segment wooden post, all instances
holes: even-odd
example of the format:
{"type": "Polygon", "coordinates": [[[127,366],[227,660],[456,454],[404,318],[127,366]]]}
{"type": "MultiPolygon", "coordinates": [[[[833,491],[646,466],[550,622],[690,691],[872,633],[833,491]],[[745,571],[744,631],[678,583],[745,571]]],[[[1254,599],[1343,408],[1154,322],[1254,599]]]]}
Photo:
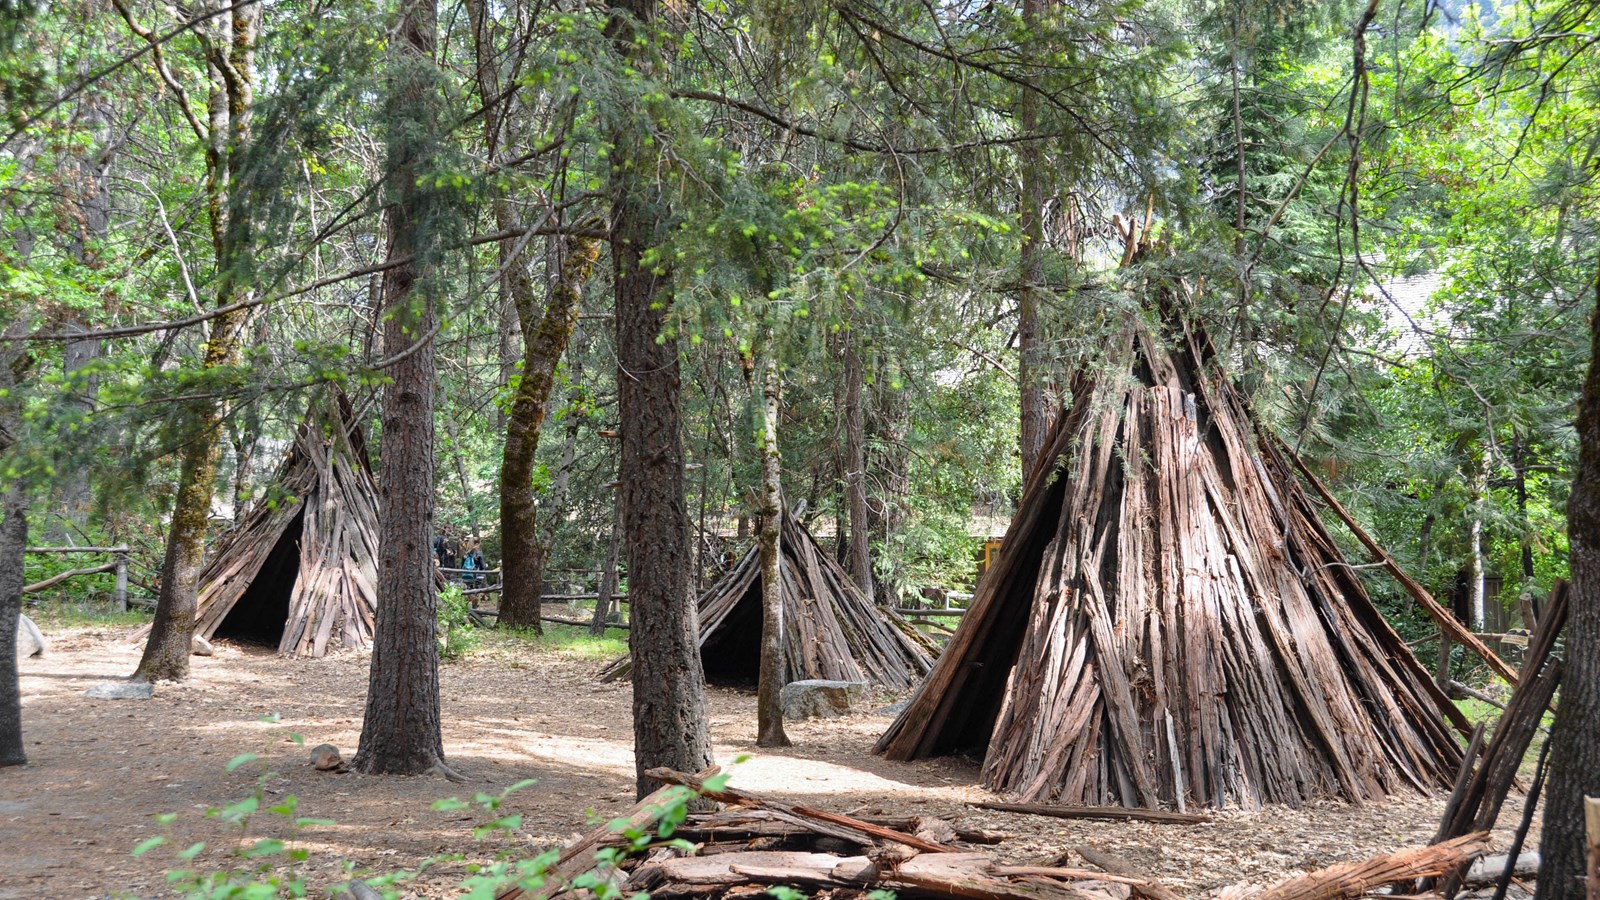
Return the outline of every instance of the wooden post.
{"type": "Polygon", "coordinates": [[[115,577],[114,600],[118,612],[127,612],[129,607],[128,602],[128,549],[124,547],[119,549],[115,556],[115,577]]]}
{"type": "Polygon", "coordinates": [[[1600,798],[1585,796],[1584,807],[1588,850],[1587,855],[1587,900],[1600,900],[1600,798]]]}

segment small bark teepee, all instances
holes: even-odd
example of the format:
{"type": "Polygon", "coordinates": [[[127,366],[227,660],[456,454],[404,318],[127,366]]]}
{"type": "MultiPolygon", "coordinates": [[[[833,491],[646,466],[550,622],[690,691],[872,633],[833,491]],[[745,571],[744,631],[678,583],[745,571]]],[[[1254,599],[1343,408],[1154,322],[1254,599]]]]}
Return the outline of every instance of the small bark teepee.
{"type": "Polygon", "coordinates": [[[354,650],[368,646],[375,622],[378,493],[369,465],[363,436],[347,397],[333,391],[326,400],[315,401],[272,482],[282,496],[260,502],[220,541],[201,578],[195,634],[208,639],[219,634],[275,644],[283,655],[322,657],[332,645],[354,650]]]}
{"type": "Polygon", "coordinates": [[[1358,802],[1407,788],[1423,791],[1446,786],[1462,754],[1444,717],[1466,724],[1373,604],[1276,450],[1259,445],[1245,403],[1220,373],[1204,336],[1179,325],[1170,341],[1137,323],[1128,327],[1110,367],[1076,375],[1071,398],[1030,478],[996,566],[987,573],[962,624],[916,697],[874,748],[895,760],[971,751],[984,754],[983,783],[995,791],[1067,804],[1141,807],[1291,804],[1330,795],[1358,802]]]}
{"type": "MultiPolygon", "coordinates": [[[[931,670],[938,646],[890,609],[874,606],[859,591],[836,561],[820,549],[809,531],[786,511],[782,515],[780,567],[784,613],[784,651],[788,680],[823,679],[874,683],[894,691],[914,687],[931,670]]],[[[699,644],[707,682],[755,682],[759,666],[762,609],[759,550],[754,547],[698,600],[699,644]]],[[[624,657],[608,665],[598,676],[607,682],[629,676],[632,658],[624,657]]]]}

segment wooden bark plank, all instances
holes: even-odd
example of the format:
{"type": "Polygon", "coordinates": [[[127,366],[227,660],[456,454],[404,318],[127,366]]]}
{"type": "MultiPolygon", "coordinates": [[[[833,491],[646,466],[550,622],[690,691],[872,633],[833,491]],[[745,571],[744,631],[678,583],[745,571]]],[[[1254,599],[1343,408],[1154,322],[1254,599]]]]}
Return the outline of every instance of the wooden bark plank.
{"type": "Polygon", "coordinates": [[[1078,853],[1087,861],[1112,874],[1133,877],[1140,880],[1135,886],[1135,893],[1151,900],[1181,900],[1178,894],[1157,880],[1142,875],[1128,862],[1112,854],[1094,847],[1085,845],[1076,848],[1078,853]]]}
{"type": "Polygon", "coordinates": [[[1485,852],[1488,847],[1488,833],[1476,832],[1446,842],[1374,857],[1360,861],[1344,863],[1283,880],[1268,887],[1224,894],[1231,900],[1331,900],[1358,896],[1379,885],[1438,875],[1452,870],[1485,852]]]}
{"type": "Polygon", "coordinates": [[[986,801],[971,801],[967,804],[982,809],[1069,819],[1097,819],[1115,821],[1143,821],[1172,824],[1202,824],[1212,821],[1210,816],[1192,813],[1181,813],[1164,810],[1120,807],[1081,807],[1041,804],[986,801]]]}

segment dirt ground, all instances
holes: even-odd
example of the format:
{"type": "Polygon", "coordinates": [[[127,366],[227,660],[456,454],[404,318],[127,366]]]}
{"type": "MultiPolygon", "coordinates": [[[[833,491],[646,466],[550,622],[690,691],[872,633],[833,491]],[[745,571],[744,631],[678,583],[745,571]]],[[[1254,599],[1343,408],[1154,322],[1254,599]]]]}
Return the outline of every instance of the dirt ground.
{"type": "MultiPolygon", "coordinates": [[[[21,661],[25,737],[31,765],[0,770],[0,899],[47,897],[156,897],[170,894],[163,873],[180,867],[173,850],[206,841],[192,865],[208,872],[236,868],[240,834],[206,812],[250,795],[261,778],[271,804],[293,794],[301,816],[332,819],[335,825],[305,829],[297,839],[310,856],[300,869],[319,897],[350,868],[365,872],[423,871],[405,884],[406,896],[451,897],[472,866],[507,851],[530,854],[562,843],[633,801],[629,689],[591,681],[602,661],[494,635],[472,658],[442,666],[443,727],[447,759],[456,770],[486,781],[463,786],[432,777],[382,778],[317,772],[307,764],[307,748],[328,741],[353,756],[362,718],[368,659],[364,654],[288,661],[261,649],[223,643],[214,657],[196,659],[189,683],[157,686],[152,700],[99,700],[83,697],[85,689],[132,672],[139,654],[126,629],[73,628],[53,631],[51,656],[21,661]],[[476,809],[435,811],[433,800],[490,793],[529,777],[539,783],[509,796],[504,811],[526,817],[518,837],[474,839],[472,828],[490,818],[476,809]],[[130,850],[165,829],[154,817],[173,812],[169,845],[135,859],[130,850]],[[226,772],[227,761],[248,751],[262,759],[226,772]],[[458,857],[422,867],[431,857],[458,857]]],[[[1038,861],[1087,844],[1121,855],[1186,895],[1196,896],[1239,882],[1262,883],[1290,873],[1427,842],[1434,829],[1443,798],[1407,797],[1357,808],[1330,801],[1303,809],[1222,813],[1209,825],[1187,826],[1070,821],[976,810],[967,801],[996,798],[977,786],[977,765],[968,759],[896,764],[871,755],[869,747],[890,719],[871,711],[894,699],[881,697],[856,716],[788,725],[795,747],[781,751],[755,750],[754,694],[712,687],[708,700],[718,761],[753,755],[733,770],[732,785],[833,810],[940,816],[964,826],[997,829],[1013,836],[995,850],[1009,861],[1038,861]]],[[[259,814],[244,841],[287,835],[280,816],[259,814]]],[[[1494,843],[1503,850],[1522,808],[1513,796],[1494,843]]]]}

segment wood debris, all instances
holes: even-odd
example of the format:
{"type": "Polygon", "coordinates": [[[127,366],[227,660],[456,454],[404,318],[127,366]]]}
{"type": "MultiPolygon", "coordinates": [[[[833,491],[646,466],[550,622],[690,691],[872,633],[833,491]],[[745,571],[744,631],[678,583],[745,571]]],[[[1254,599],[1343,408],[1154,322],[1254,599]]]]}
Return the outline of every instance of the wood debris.
{"type": "MultiPolygon", "coordinates": [[[[672,841],[655,841],[634,857],[594,872],[602,849],[626,845],[627,837],[607,823],[564,849],[538,891],[506,890],[498,900],[581,900],[592,894],[575,884],[608,883],[626,896],[648,891],[652,897],[727,900],[764,895],[770,887],[782,885],[832,900],[858,900],[873,891],[893,891],[900,897],[949,900],[1183,900],[1182,895],[1118,857],[1090,846],[1076,850],[1095,869],[1065,865],[1065,856],[1038,865],[1011,865],[971,846],[968,836],[992,841],[992,833],[970,831],[945,820],[909,818],[872,820],[814,808],[725,787],[709,788],[704,783],[715,768],[693,776],[655,768],[646,774],[668,785],[627,811],[621,818],[625,830],[650,833],[668,791],[691,787],[701,796],[729,805],[720,811],[691,814],[671,832],[672,841]]],[[[1480,855],[1487,846],[1487,834],[1479,832],[1438,844],[1341,864],[1283,880],[1267,887],[1237,886],[1222,890],[1216,900],[1333,900],[1357,896],[1383,885],[1446,873],[1480,855]]]]}

